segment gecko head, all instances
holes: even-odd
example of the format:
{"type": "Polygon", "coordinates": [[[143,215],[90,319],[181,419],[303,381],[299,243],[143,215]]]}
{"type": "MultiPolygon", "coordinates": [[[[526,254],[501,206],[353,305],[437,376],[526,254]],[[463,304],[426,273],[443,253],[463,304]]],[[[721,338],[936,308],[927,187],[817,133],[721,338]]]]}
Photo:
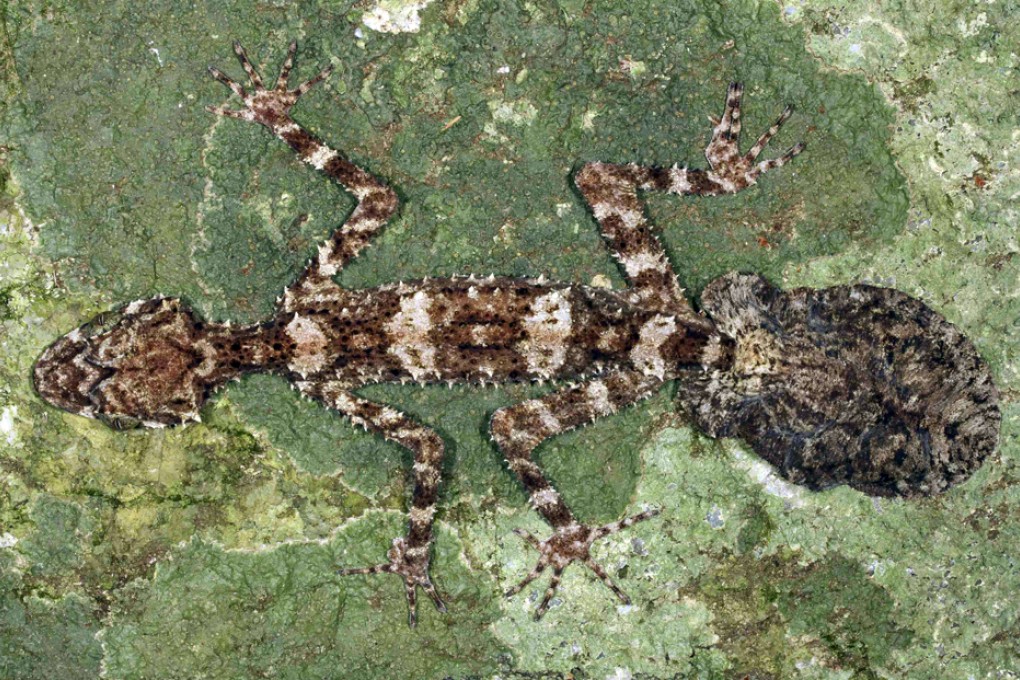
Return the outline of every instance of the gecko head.
{"type": "Polygon", "coordinates": [[[34,382],[37,392],[50,404],[75,414],[101,419],[112,427],[121,429],[139,426],[158,427],[174,425],[198,419],[198,411],[218,379],[217,349],[209,337],[211,326],[201,322],[177,299],[157,297],[132,303],[98,317],[58,339],[44,352],[35,365],[34,382]]]}
{"type": "Polygon", "coordinates": [[[845,483],[868,494],[910,496],[935,494],[966,479],[996,447],[1000,420],[997,392],[987,365],[959,329],[921,302],[895,290],[862,285],[782,291],[756,275],[729,274],[713,282],[704,291],[701,302],[721,333],[735,344],[730,365],[684,376],[679,381],[679,397],[701,427],[712,435],[739,437],[792,481],[817,490],[845,483]]]}

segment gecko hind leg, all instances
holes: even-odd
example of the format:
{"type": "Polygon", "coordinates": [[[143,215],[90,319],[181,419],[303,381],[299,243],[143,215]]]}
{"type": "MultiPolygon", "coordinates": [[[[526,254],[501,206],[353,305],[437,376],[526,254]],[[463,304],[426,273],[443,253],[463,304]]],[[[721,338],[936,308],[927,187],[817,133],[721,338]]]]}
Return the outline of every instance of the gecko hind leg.
{"type": "Polygon", "coordinates": [[[590,554],[591,546],[598,540],[658,514],[659,510],[651,509],[618,521],[594,527],[578,522],[566,504],[532,459],[531,454],[542,441],[590,422],[596,417],[608,415],[649,396],[662,382],[635,371],[621,371],[497,411],[492,417],[491,432],[508,463],[527,490],[532,504],[553,528],[554,532],[548,539],[541,540],[521,529],[514,531],[539,552],[539,558],[533,570],[505,595],[514,596],[535,580],[547,569],[552,569],[552,578],[535,613],[536,619],[543,616],[559,586],[563,570],[574,561],[584,564],[625,604],[631,601],[590,554]]]}
{"type": "Polygon", "coordinates": [[[799,142],[777,158],[757,161],[759,155],[793,113],[792,106],[787,106],[770,128],[760,135],[756,142],[746,154],[741,154],[739,146],[741,131],[741,105],[744,87],[738,82],[732,82],[729,86],[722,118],[715,121],[712,137],[704,153],[711,169],[707,179],[721,187],[724,193],[733,193],[756,183],[759,176],[772,169],[783,166],[803,151],[806,146],[804,142],[799,142]]]}
{"type": "Polygon", "coordinates": [[[535,613],[535,618],[539,619],[546,613],[552,599],[559,587],[563,571],[571,562],[580,562],[586,566],[625,604],[631,604],[629,596],[611,579],[605,570],[589,553],[593,542],[659,514],[659,509],[650,509],[621,520],[596,527],[573,523],[556,529],[551,537],[542,541],[525,530],[518,528],[513,531],[539,552],[538,562],[529,574],[505,593],[506,598],[514,596],[535,580],[548,568],[553,569],[549,584],[535,613]]]}
{"type": "Polygon", "coordinates": [[[413,547],[406,537],[398,537],[393,540],[392,545],[387,554],[388,562],[366,567],[338,569],[337,573],[342,576],[359,575],[392,574],[400,576],[404,580],[406,598],[408,603],[408,625],[415,628],[417,621],[417,588],[421,587],[430,598],[440,612],[446,613],[447,609],[437,590],[432,582],[428,572],[430,561],[428,557],[429,546],[413,547]]]}
{"type": "Polygon", "coordinates": [[[755,184],[761,175],[790,161],[806,147],[803,142],[796,144],[780,157],[757,162],[757,157],[793,112],[789,105],[780,117],[756,142],[746,154],[741,155],[739,148],[742,88],[737,82],[729,86],[723,116],[715,122],[712,138],[705,151],[709,170],[673,166],[669,168],[597,162],[586,163],[575,176],[575,183],[591,210],[614,256],[618,260],[631,287],[630,299],[633,304],[646,308],[682,316],[686,323],[697,324],[710,331],[703,317],[694,312],[684,295],[662,245],[654,234],[643,209],[639,191],[661,191],[676,195],[711,196],[736,193],[755,184]]]}

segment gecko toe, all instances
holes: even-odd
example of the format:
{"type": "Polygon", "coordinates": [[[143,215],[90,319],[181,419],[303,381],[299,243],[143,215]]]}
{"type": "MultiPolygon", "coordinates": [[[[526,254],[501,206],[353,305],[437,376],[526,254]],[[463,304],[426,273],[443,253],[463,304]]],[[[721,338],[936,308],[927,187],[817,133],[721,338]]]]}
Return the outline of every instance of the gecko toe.
{"type": "Polygon", "coordinates": [[[410,547],[406,538],[399,537],[394,540],[388,555],[390,561],[367,567],[349,568],[339,569],[337,573],[342,576],[358,575],[395,574],[403,580],[408,607],[408,623],[413,629],[417,623],[417,589],[421,587],[429,597],[439,612],[446,613],[448,608],[439,594],[428,573],[430,563],[428,546],[418,547],[410,547]]]}
{"type": "Polygon", "coordinates": [[[296,42],[292,41],[276,82],[272,89],[267,89],[261,77],[249,59],[245,50],[239,43],[234,42],[234,51],[247,75],[252,88],[247,89],[215,66],[210,66],[208,70],[212,77],[226,86],[243,101],[244,108],[240,110],[233,110],[222,107],[213,107],[208,110],[219,115],[260,123],[280,134],[279,130],[291,128],[293,122],[290,118],[290,112],[298,99],[315,85],[325,79],[332,71],[332,65],[326,67],[311,79],[293,89],[287,89],[297,47],[296,42]]]}
{"type": "Polygon", "coordinates": [[[596,541],[659,514],[659,510],[653,508],[621,520],[597,527],[592,527],[575,523],[556,529],[551,537],[541,542],[525,531],[517,529],[513,532],[523,537],[540,552],[540,556],[536,565],[528,575],[505,593],[508,598],[516,595],[538,578],[548,567],[552,567],[552,576],[535,613],[535,618],[540,619],[548,610],[555,594],[559,588],[563,571],[573,562],[580,562],[594,573],[596,577],[612,591],[623,604],[630,604],[631,600],[621,588],[611,579],[606,571],[590,554],[591,545],[596,541]]]}

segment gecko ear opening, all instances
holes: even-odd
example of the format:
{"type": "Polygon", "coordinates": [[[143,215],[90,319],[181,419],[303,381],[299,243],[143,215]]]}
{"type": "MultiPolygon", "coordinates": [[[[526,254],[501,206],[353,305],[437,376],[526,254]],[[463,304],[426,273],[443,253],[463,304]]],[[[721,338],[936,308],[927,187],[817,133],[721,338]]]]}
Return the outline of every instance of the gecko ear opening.
{"type": "Polygon", "coordinates": [[[965,480],[996,447],[1000,420],[997,392],[987,366],[970,342],[949,322],[921,302],[895,290],[863,285],[781,291],[757,275],[729,274],[708,285],[702,298],[704,308],[735,345],[733,367],[687,375],[679,380],[679,400],[708,434],[741,438],[788,479],[816,490],[846,484],[870,495],[933,495],[965,480]]]}

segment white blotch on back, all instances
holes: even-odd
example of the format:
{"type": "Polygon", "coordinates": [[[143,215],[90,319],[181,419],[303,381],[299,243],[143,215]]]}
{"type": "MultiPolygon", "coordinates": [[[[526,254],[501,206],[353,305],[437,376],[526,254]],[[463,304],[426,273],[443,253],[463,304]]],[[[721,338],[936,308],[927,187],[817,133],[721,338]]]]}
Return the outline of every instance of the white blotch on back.
{"type": "Polygon", "coordinates": [[[661,352],[661,347],[676,330],[676,322],[673,316],[656,315],[647,321],[641,328],[639,332],[639,339],[631,352],[631,359],[635,367],[646,375],[654,376],[661,379],[665,376],[666,364],[661,352]]]}
{"type": "Polygon", "coordinates": [[[588,404],[596,415],[602,416],[612,414],[614,409],[609,399],[609,393],[608,388],[601,380],[596,380],[589,383],[585,389],[588,404]]]}
{"type": "Polygon", "coordinates": [[[386,329],[391,339],[391,345],[388,351],[399,358],[403,368],[409,372],[415,380],[422,380],[429,374],[436,374],[435,357],[436,349],[428,337],[433,325],[429,310],[432,300],[425,291],[419,291],[412,296],[400,298],[400,310],[386,325],[386,329]]]}
{"type": "Polygon", "coordinates": [[[493,345],[498,342],[501,336],[505,333],[504,329],[496,326],[485,324],[476,324],[469,327],[470,330],[471,342],[476,345],[482,347],[488,347],[493,345]]]}
{"type": "Polygon", "coordinates": [[[564,290],[555,290],[534,300],[530,313],[523,318],[523,326],[528,337],[517,346],[526,359],[530,373],[543,377],[549,377],[562,366],[566,358],[567,347],[572,328],[571,307],[564,290]]]}
{"type": "Polygon", "coordinates": [[[318,323],[311,319],[303,317],[295,313],[293,320],[286,326],[286,331],[296,345],[294,352],[288,364],[290,369],[300,374],[304,377],[323,368],[327,361],[326,348],[328,341],[318,323]]]}

